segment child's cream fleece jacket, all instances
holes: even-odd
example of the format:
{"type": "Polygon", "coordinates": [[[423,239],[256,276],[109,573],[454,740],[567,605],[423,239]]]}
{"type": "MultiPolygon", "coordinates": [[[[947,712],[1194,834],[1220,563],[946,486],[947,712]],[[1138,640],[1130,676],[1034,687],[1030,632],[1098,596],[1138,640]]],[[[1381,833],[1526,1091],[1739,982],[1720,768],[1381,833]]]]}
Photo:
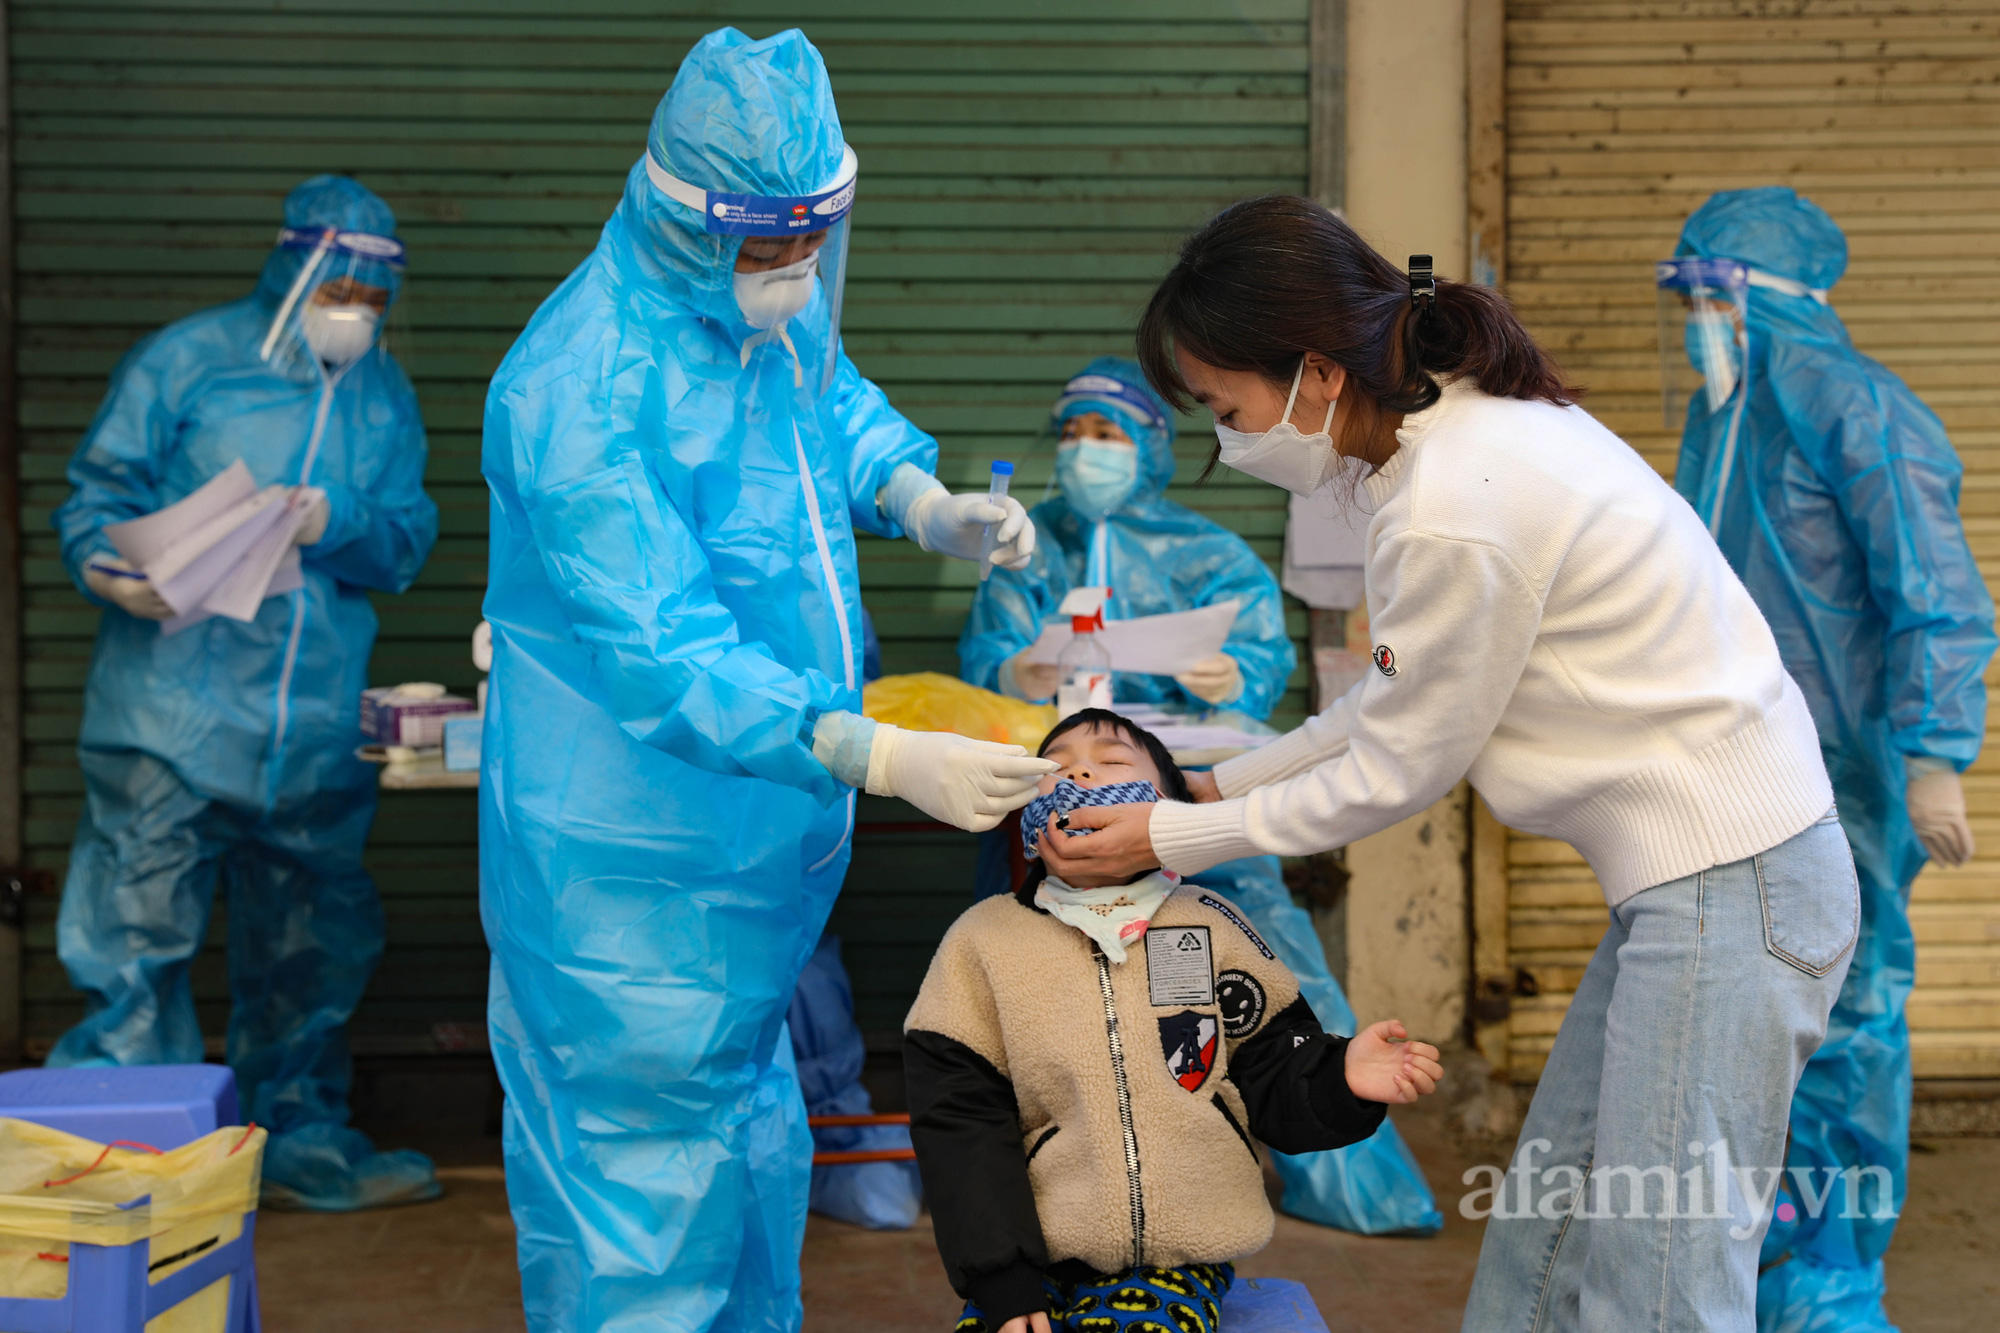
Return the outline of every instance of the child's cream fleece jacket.
{"type": "Polygon", "coordinates": [[[1386,1108],[1354,1098],[1345,1077],[1346,1039],[1324,1033],[1292,977],[1236,907],[1205,889],[1185,884],[1170,895],[1122,964],[1112,964],[1088,937],[1011,894],[986,899],[960,917],[940,945],[905,1026],[905,1058],[914,1142],[941,1254],[953,1285],[995,1323],[1045,1308],[1043,1272],[1115,1273],[1140,1265],[1169,1267],[1229,1261],[1263,1247],[1274,1225],[1252,1136],[1292,1154],[1343,1146],[1374,1133],[1386,1108]]]}

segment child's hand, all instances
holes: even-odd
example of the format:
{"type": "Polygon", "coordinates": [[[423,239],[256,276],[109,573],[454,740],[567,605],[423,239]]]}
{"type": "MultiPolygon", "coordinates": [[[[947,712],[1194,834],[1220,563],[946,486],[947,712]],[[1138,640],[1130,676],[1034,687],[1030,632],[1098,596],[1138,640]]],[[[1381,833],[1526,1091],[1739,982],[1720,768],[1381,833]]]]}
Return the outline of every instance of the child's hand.
{"type": "Polygon", "coordinates": [[[1052,1333],[1048,1314],[1044,1312],[1037,1312],[1030,1315],[1018,1316],[1009,1320],[1001,1326],[999,1333],[1052,1333]]]}
{"type": "Polygon", "coordinates": [[[1443,1073],[1437,1048],[1425,1043],[1407,1040],[1407,1033],[1400,1021],[1388,1020],[1364,1028],[1348,1044],[1345,1055],[1345,1072],[1349,1088],[1357,1098],[1391,1104],[1406,1104],[1416,1102],[1420,1095],[1433,1093],[1443,1073]]]}

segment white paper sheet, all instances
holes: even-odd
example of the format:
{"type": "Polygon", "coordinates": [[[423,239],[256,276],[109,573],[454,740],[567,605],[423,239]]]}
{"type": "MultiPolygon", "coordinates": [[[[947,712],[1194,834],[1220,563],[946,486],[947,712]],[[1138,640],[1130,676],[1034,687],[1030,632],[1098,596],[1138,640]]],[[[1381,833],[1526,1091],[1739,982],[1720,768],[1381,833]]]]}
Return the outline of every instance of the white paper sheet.
{"type": "MultiPolygon", "coordinates": [[[[1220,651],[1234,623],[1240,604],[1232,600],[1190,611],[1108,622],[1098,636],[1107,648],[1114,671],[1174,676],[1220,651]]],[[[1073,635],[1067,621],[1047,624],[1029,651],[1028,662],[1054,664],[1073,635]]]]}
{"type": "Polygon", "coordinates": [[[156,560],[142,566],[164,600],[181,616],[203,605],[271,526],[281,519],[285,509],[283,489],[274,487],[249,498],[174,544],[156,560]]]}
{"type": "Polygon", "coordinates": [[[237,562],[225,579],[202,601],[202,607],[215,614],[246,622],[255,618],[262,601],[277,590],[276,575],[290,553],[297,568],[295,539],[310,510],[311,502],[294,494],[237,562]]]}
{"type": "Polygon", "coordinates": [[[253,620],[263,599],[303,587],[302,568],[295,540],[318,494],[310,488],[273,485],[259,490],[247,466],[240,459],[183,500],[149,515],[104,529],[107,536],[130,563],[146,575],[176,614],[162,623],[163,633],[172,634],[217,614],[243,621],[253,620]]]}
{"type": "Polygon", "coordinates": [[[107,538],[134,567],[143,569],[162,555],[172,546],[259,491],[247,466],[239,459],[182,500],[155,512],[127,522],[109,525],[103,530],[107,538]]]}

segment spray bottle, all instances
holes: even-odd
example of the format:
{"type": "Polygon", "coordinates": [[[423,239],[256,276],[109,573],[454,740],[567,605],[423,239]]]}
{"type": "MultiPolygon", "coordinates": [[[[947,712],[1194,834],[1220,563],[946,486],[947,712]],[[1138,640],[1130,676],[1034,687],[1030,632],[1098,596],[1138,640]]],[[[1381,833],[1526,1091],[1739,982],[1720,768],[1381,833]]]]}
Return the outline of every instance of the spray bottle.
{"type": "Polygon", "coordinates": [[[1112,702],[1112,675],[1110,654],[1100,634],[1104,627],[1103,608],[1112,591],[1110,587],[1085,587],[1071,589],[1057,609],[1059,614],[1071,616],[1072,639],[1058,653],[1058,687],[1057,704],[1059,719],[1089,707],[1110,709],[1112,702]]]}

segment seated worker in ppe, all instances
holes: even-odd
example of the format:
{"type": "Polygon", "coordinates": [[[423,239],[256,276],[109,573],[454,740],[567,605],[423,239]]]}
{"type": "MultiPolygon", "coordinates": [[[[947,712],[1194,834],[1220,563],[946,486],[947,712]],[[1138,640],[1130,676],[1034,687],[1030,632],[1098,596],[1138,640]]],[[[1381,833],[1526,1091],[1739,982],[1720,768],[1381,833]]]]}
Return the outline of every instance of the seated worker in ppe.
{"type": "Polygon", "coordinates": [[[263,1165],[264,1204],[336,1211],[432,1197],[440,1192],[429,1160],[414,1152],[380,1153],[347,1122],[351,1068],[344,1031],[384,946],[384,912],[362,856],[376,807],[376,769],[357,760],[360,700],[377,626],[369,591],[403,592],[416,578],[437,536],[437,510],[422,488],[427,442],[411,384],[376,334],[401,285],[403,251],[389,207],[350,178],[320,175],[299,185],[284,201],[284,229],[252,295],[188,317],[143,339],[118,366],[103,404],[67,468],[73,492],[52,518],[71,577],[104,610],[86,686],[78,753],[86,788],[58,925],[58,952],[88,1012],[51,1050],[50,1066],[200,1062],[205,1054],[188,972],[205,938],[218,875],[226,893],[231,1010],[226,1045],[245,1117],[271,1131],[263,1165]],[[264,599],[252,620],[177,617],[159,590],[123,563],[103,530],[177,502],[241,459],[260,485],[295,485],[292,502],[312,506],[298,537],[303,587],[264,599]]]}
{"type": "Polygon", "coordinates": [[[1014,747],[876,725],[861,715],[862,626],[855,528],[975,560],[991,524],[1002,565],[1025,563],[1034,533],[1020,505],[950,494],[933,478],[937,444],[898,413],[840,350],[838,320],[857,157],[845,141],[821,56],[796,29],[757,41],[725,28],[700,40],[682,62],[595,250],[537,312],[497,372],[488,395],[482,470],[491,488],[491,570],[485,610],[494,634],[480,801],[482,913],[494,960],[489,1004],[495,1062],[506,1093],[508,1190],[519,1234],[526,1321],[534,1331],[642,1327],[796,1328],[801,1320],[798,1265],[813,1153],[783,1022],[799,974],[819,937],[848,864],[857,790],[904,797],[944,823],[983,829],[1026,802],[1051,764],[1014,747]]]}
{"type": "Polygon", "coordinates": [[[1913,882],[1927,861],[1957,867],[1974,852],[1960,775],[1979,755],[1988,724],[1985,672],[1995,650],[1994,608],[1958,513],[1962,466],[1941,421],[1892,371],[1858,351],[1826,296],[1846,268],[1847,242],[1831,216],[1787,187],[1768,187],[1715,194],[1684,226],[1675,261],[1660,266],[1662,304],[1690,318],[1671,330],[1669,385],[1684,356],[1704,378],[1685,406],[1676,488],[1693,504],[1773,630],[1784,665],[1808,701],[1860,884],[1860,935],[1823,1043],[1806,1065],[1794,1095],[1780,1205],[1763,1243],[1757,1300],[1759,1326],[1886,1330],[1884,1262],[1906,1191],[1912,1070],[1905,1006],[1913,984],[1915,945],[1908,907],[1913,882]],[[1886,1174],[1890,1198],[1865,1190],[1860,1207],[1810,1207],[1799,1181],[1864,1178],[1886,1174]]]}
{"type": "Polygon", "coordinates": [[[1275,577],[1239,535],[1163,496],[1175,472],[1174,422],[1133,361],[1104,356],[1068,381],[1054,408],[1050,428],[1058,437],[1054,475],[1061,490],[1031,513],[1041,544],[1023,568],[993,573],[978,590],[958,647],[963,680],[1037,703],[1055,694],[1056,666],[1026,663],[1023,655],[1073,586],[1112,587],[1106,619],[1126,619],[1183,611],[1232,600],[1238,603],[1237,618],[1222,651],[1175,678],[1120,673],[1113,682],[1116,700],[1175,708],[1233,707],[1262,720],[1275,707],[1296,662],[1275,577]]]}
{"type": "MultiPolygon", "coordinates": [[[[1022,656],[1072,587],[1110,585],[1112,618],[1170,613],[1234,599],[1240,607],[1224,651],[1179,678],[1121,673],[1113,680],[1116,699],[1179,708],[1227,705],[1262,720],[1274,709],[1296,664],[1277,579],[1241,536],[1163,496],[1175,470],[1173,417],[1131,360],[1104,356],[1092,362],[1066,384],[1052,411],[1059,493],[1031,511],[1040,540],[1032,559],[1020,571],[996,570],[979,588],[958,646],[963,680],[1018,697],[1041,700],[1056,690],[1056,667],[1027,664],[1022,656]]],[[[1273,1157],[1285,1187],[1283,1208],[1295,1216],[1365,1234],[1436,1232],[1444,1222],[1419,1165],[1392,1125],[1363,1143],[1333,1156],[1273,1157]]],[[[1294,904],[1275,856],[1229,861],[1206,872],[1203,883],[1228,895],[1278,951],[1325,1024],[1351,1034],[1355,1021],[1308,913],[1294,904]]],[[[1000,830],[981,837],[978,890],[982,897],[1007,891],[1013,870],[1008,836],[1000,830]]]]}
{"type": "MultiPolygon", "coordinates": [[[[962,915],[941,942],[904,1029],[912,1135],[948,1280],[967,1302],[958,1333],[1069,1333],[1136,1326],[1214,1333],[1235,1260],[1263,1248],[1274,1230],[1254,1138],[1297,1154],[1364,1140],[1383,1123],[1387,1103],[1413,1103],[1443,1076],[1436,1051],[1388,1020],[1349,1039],[1325,1033],[1291,974],[1233,903],[1204,887],[1156,870],[1127,883],[1078,885],[1036,874],[1019,893],[986,898],[962,915]]],[[[1062,838],[1068,812],[1080,806],[1188,798],[1185,779],[1157,738],[1112,711],[1086,708],[1061,722],[1040,749],[1060,766],[1022,816],[1024,838],[1062,838]]]]}

